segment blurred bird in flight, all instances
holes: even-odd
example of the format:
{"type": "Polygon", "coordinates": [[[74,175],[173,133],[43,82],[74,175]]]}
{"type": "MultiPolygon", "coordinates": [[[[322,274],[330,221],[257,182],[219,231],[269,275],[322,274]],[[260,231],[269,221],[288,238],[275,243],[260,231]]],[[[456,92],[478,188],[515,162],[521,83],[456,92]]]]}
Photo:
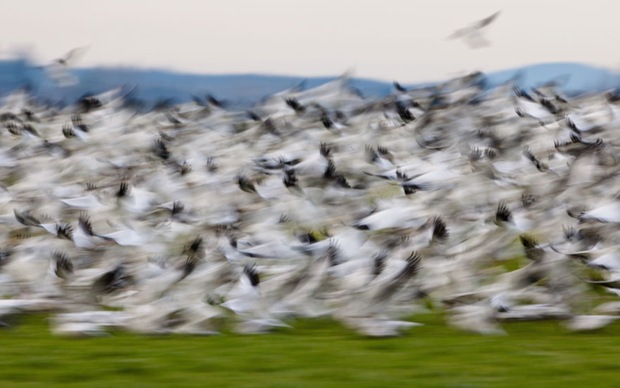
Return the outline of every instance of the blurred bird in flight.
{"type": "Polygon", "coordinates": [[[490,45],[490,42],[484,38],[482,31],[489,25],[499,17],[501,11],[498,11],[493,14],[466,27],[457,30],[447,38],[451,40],[460,38],[472,49],[482,48],[490,45]]]}
{"type": "Polygon", "coordinates": [[[77,84],[77,79],[69,73],[71,65],[72,67],[78,59],[84,54],[88,47],[79,47],[71,50],[63,56],[54,60],[51,64],[46,67],[46,71],[49,77],[60,87],[71,86],[77,84]]]}

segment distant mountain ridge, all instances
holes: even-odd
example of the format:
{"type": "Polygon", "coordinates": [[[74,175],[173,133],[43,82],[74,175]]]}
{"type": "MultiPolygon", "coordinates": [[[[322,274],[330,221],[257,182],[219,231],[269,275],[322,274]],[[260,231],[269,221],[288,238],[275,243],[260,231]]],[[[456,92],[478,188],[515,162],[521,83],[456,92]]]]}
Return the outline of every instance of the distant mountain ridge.
{"type": "Polygon", "coordinates": [[[580,63],[566,62],[560,62],[556,63],[548,63],[538,64],[489,73],[486,77],[494,84],[504,82],[520,73],[519,83],[522,87],[527,88],[535,87],[548,82],[557,82],[562,90],[567,93],[572,94],[594,91],[601,91],[610,89],[614,89],[620,86],[620,74],[609,69],[580,63]]]}
{"type": "MultiPolygon", "coordinates": [[[[71,103],[86,94],[99,93],[120,86],[137,87],[131,97],[149,104],[165,99],[176,103],[190,101],[194,95],[203,98],[208,94],[230,102],[234,105],[249,106],[274,93],[302,84],[306,88],[311,88],[338,78],[336,77],[309,77],[249,74],[222,74],[216,75],[179,73],[174,71],[121,67],[102,67],[80,68],[73,70],[72,74],[78,77],[81,82],[77,85],[58,89],[46,76],[44,72],[24,59],[0,61],[0,94],[5,94],[27,84],[37,96],[55,103],[71,103]]],[[[537,64],[485,74],[487,88],[515,78],[521,87],[528,88],[555,81],[565,93],[571,94],[612,89],[620,87],[620,74],[610,70],[585,64],[568,62],[537,64]]],[[[362,78],[352,78],[349,85],[365,96],[378,97],[387,95],[393,91],[392,82],[362,78]]],[[[415,87],[432,85],[434,81],[422,84],[402,85],[406,87],[415,87]]]]}

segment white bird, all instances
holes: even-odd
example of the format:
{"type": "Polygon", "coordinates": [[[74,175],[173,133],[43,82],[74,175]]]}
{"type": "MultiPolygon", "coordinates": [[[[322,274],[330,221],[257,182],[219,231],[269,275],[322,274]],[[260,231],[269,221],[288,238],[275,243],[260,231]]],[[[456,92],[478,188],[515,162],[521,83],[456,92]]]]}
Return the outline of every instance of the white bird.
{"type": "Polygon", "coordinates": [[[485,39],[482,34],[482,30],[492,23],[500,15],[501,11],[495,13],[466,27],[457,30],[447,38],[450,39],[455,39],[462,38],[464,41],[470,48],[475,49],[485,47],[490,45],[490,42],[485,39]]]}
{"type": "Polygon", "coordinates": [[[88,47],[79,47],[71,50],[62,57],[58,58],[46,67],[47,75],[60,87],[72,86],[78,83],[78,79],[74,76],[70,74],[70,67],[74,65],[77,60],[84,54],[88,47]]]}
{"type": "Polygon", "coordinates": [[[564,322],[564,326],[568,329],[572,331],[591,331],[598,330],[602,328],[607,326],[615,321],[620,318],[619,316],[607,315],[579,315],[573,317],[567,321],[564,322]]]}

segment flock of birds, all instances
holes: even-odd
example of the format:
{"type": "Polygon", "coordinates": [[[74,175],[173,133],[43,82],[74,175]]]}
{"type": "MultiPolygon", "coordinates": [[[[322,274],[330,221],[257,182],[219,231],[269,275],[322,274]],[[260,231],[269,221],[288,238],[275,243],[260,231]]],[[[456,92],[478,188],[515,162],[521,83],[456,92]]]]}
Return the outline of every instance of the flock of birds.
{"type": "Polygon", "coordinates": [[[526,91],[510,82],[492,89],[485,88],[483,74],[475,73],[422,89],[408,89],[395,82],[393,94],[381,99],[366,99],[350,88],[345,77],[310,90],[289,89],[267,98],[250,111],[230,111],[212,96],[140,114],[130,108],[119,89],[87,97],[62,110],[42,105],[24,91],[6,97],[0,109],[0,235],[0,324],[11,325],[24,313],[36,311],[50,312],[52,332],[67,335],[98,335],[114,328],[149,334],[170,333],[215,334],[226,328],[242,333],[264,333],[294,324],[296,318],[328,317],[366,336],[393,336],[417,324],[406,319],[428,309],[444,311],[449,325],[485,334],[502,333],[502,322],[516,320],[559,319],[571,330],[588,330],[605,326],[620,316],[620,302],[596,303],[600,289],[620,294],[620,239],[619,96],[611,92],[568,98],[550,84],[526,91]]]}

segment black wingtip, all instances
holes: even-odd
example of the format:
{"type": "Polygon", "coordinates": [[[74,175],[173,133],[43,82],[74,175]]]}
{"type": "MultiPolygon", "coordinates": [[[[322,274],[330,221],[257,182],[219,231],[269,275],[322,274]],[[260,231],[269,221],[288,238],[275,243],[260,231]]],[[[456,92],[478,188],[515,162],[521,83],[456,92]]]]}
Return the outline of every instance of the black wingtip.
{"type": "Polygon", "coordinates": [[[498,205],[496,213],[496,221],[507,222],[508,222],[512,221],[513,217],[511,210],[508,207],[504,202],[500,202],[498,205]]]}
{"type": "Polygon", "coordinates": [[[442,218],[437,216],[433,218],[433,238],[434,240],[445,241],[449,236],[449,232],[445,223],[442,218]]]}
{"type": "Polygon", "coordinates": [[[387,250],[384,250],[380,252],[373,256],[373,272],[372,272],[375,277],[381,274],[385,268],[386,266],[386,260],[388,256],[388,254],[387,250]]]}
{"type": "Polygon", "coordinates": [[[124,181],[120,183],[118,191],[116,193],[116,197],[119,198],[123,198],[127,197],[130,191],[130,187],[128,183],[125,181],[124,181]]]}
{"type": "Polygon", "coordinates": [[[57,235],[59,238],[68,240],[73,241],[73,227],[69,224],[59,224],[57,225],[56,226],[56,231],[57,235]]]}
{"type": "Polygon", "coordinates": [[[326,168],[323,175],[323,178],[328,179],[332,179],[336,177],[337,175],[336,167],[333,161],[330,159],[326,168]]]}
{"type": "Polygon", "coordinates": [[[213,173],[217,172],[219,167],[216,162],[214,157],[208,157],[206,161],[206,167],[209,172],[213,173]]]}
{"type": "Polygon", "coordinates": [[[327,252],[327,256],[331,267],[339,264],[341,263],[340,258],[340,250],[338,244],[333,240],[331,240],[327,252]]]}
{"type": "Polygon", "coordinates": [[[91,236],[95,236],[92,228],[92,224],[87,214],[83,213],[79,216],[78,220],[78,224],[81,229],[87,234],[91,236]]]}
{"type": "Polygon", "coordinates": [[[183,212],[185,208],[184,204],[180,201],[174,201],[172,207],[170,211],[172,216],[179,214],[183,212]]]}
{"type": "Polygon", "coordinates": [[[289,188],[294,187],[298,187],[298,180],[294,169],[287,169],[289,170],[285,170],[285,177],[283,178],[283,182],[285,186],[285,187],[289,188]]]}
{"type": "Polygon", "coordinates": [[[256,189],[254,185],[250,180],[249,178],[242,174],[240,174],[236,176],[235,180],[240,189],[245,192],[250,193],[256,193],[256,189]]]}
{"type": "Polygon", "coordinates": [[[323,142],[321,142],[320,145],[320,154],[327,159],[329,159],[330,158],[332,153],[332,149],[327,143],[323,142]]]}
{"type": "Polygon", "coordinates": [[[418,251],[412,251],[409,256],[405,259],[406,263],[405,271],[406,271],[409,276],[414,276],[419,270],[419,266],[421,262],[422,259],[418,251]]]}
{"type": "Polygon", "coordinates": [[[60,278],[66,278],[68,274],[74,273],[74,268],[73,264],[69,259],[64,252],[56,251],[52,255],[55,262],[56,262],[55,267],[55,275],[60,278]]]}
{"type": "Polygon", "coordinates": [[[393,85],[397,91],[401,92],[405,92],[408,90],[402,86],[399,82],[395,81],[393,81],[393,85]]]}
{"type": "Polygon", "coordinates": [[[159,138],[155,140],[153,144],[152,149],[156,156],[157,156],[163,160],[168,160],[170,156],[170,153],[166,145],[162,139],[160,138],[159,138]]]}
{"type": "Polygon", "coordinates": [[[258,122],[262,121],[262,120],[259,115],[252,111],[248,111],[246,112],[249,118],[254,121],[258,122]]]}
{"type": "Polygon", "coordinates": [[[305,111],[305,107],[301,104],[300,105],[299,101],[292,97],[290,98],[285,99],[286,104],[291,108],[297,113],[302,113],[305,111]]]}
{"type": "Polygon", "coordinates": [[[256,287],[259,285],[260,281],[260,277],[255,265],[251,264],[246,264],[244,267],[243,271],[244,275],[248,278],[252,286],[252,287],[256,287]]]}
{"type": "Polygon", "coordinates": [[[524,208],[528,208],[532,206],[537,200],[536,196],[533,195],[526,192],[523,192],[521,198],[522,204],[524,208]]]}
{"type": "Polygon", "coordinates": [[[539,245],[538,244],[537,240],[532,236],[527,234],[521,234],[519,237],[520,241],[524,248],[528,249],[535,248],[539,245]]]}
{"type": "Polygon", "coordinates": [[[203,247],[203,240],[201,236],[198,236],[188,244],[186,246],[184,250],[187,255],[188,253],[188,256],[194,256],[199,255],[203,247]]]}

